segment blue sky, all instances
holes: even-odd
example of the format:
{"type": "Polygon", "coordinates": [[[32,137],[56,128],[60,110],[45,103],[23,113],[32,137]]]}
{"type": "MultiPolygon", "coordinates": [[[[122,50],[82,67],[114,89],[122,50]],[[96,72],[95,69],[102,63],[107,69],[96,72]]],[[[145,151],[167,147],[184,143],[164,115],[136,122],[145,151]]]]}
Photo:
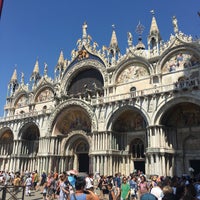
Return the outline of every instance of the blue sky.
{"type": "Polygon", "coordinates": [[[161,36],[164,41],[168,40],[172,32],[173,34],[172,18],[175,14],[178,20],[179,30],[188,35],[200,37],[200,18],[197,14],[200,9],[200,0],[106,0],[72,0],[4,0],[4,4],[0,24],[0,116],[3,116],[3,108],[6,102],[7,86],[15,68],[17,69],[19,82],[22,71],[25,76],[25,83],[28,83],[37,58],[38,58],[40,67],[40,73],[43,74],[44,62],[48,63],[48,75],[53,78],[53,73],[61,50],[63,50],[65,58],[70,59],[71,50],[76,48],[76,42],[82,35],[82,24],[86,21],[88,25],[87,33],[92,36],[92,39],[98,43],[100,48],[104,45],[108,46],[110,42],[112,27],[114,23],[120,49],[123,55],[127,46],[127,31],[131,32],[133,36],[133,43],[136,44],[138,36],[135,32],[136,27],[139,21],[146,27],[143,33],[143,42],[146,43],[152,17],[150,10],[154,10],[161,36]]]}

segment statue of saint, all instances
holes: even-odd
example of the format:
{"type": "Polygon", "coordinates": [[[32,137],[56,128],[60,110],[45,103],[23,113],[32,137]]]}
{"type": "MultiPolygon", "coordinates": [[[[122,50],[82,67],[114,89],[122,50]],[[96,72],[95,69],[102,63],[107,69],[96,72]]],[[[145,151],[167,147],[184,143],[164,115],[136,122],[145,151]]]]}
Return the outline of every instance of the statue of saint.
{"type": "Polygon", "coordinates": [[[21,84],[24,84],[24,73],[22,71],[21,76],[21,84]]]}
{"type": "Polygon", "coordinates": [[[133,38],[131,32],[129,32],[127,33],[128,41],[128,45],[129,47],[132,46],[132,45],[133,38]]]}
{"type": "Polygon", "coordinates": [[[172,21],[174,29],[174,33],[178,33],[178,22],[175,16],[174,15],[172,21]]]}
{"type": "Polygon", "coordinates": [[[85,21],[82,27],[83,34],[83,38],[87,38],[87,23],[85,21]]]}

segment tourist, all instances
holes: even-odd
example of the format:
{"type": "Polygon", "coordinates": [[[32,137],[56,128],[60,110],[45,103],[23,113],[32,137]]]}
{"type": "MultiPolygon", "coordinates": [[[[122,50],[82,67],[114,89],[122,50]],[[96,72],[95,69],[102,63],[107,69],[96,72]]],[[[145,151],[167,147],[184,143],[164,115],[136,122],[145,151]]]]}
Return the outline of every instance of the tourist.
{"type": "Polygon", "coordinates": [[[151,190],[150,193],[157,197],[158,200],[162,200],[162,199],[164,195],[163,196],[162,186],[162,182],[157,182],[157,186],[156,184],[151,190]]]}
{"type": "Polygon", "coordinates": [[[121,191],[121,200],[126,200],[130,199],[130,186],[128,182],[127,183],[127,178],[125,177],[122,178],[121,191]]]}
{"type": "Polygon", "coordinates": [[[13,182],[14,187],[14,191],[18,192],[19,191],[19,187],[21,184],[21,180],[19,172],[18,174],[17,172],[13,182]]]}
{"type": "Polygon", "coordinates": [[[49,199],[52,199],[54,197],[55,191],[55,181],[53,177],[53,174],[51,173],[49,173],[47,179],[47,197],[48,195],[49,199]]]}
{"type": "Polygon", "coordinates": [[[147,181],[146,182],[146,177],[144,175],[140,175],[140,182],[138,186],[138,191],[139,197],[146,193],[148,193],[149,189],[147,181]]]}
{"type": "Polygon", "coordinates": [[[32,183],[32,179],[30,175],[31,174],[29,174],[25,181],[25,185],[24,183],[25,187],[25,195],[27,196],[31,196],[31,189],[32,183]]]}
{"type": "Polygon", "coordinates": [[[94,194],[94,193],[89,190],[85,191],[84,189],[86,184],[85,177],[79,177],[79,175],[76,179],[75,186],[76,192],[70,195],[68,199],[71,200],[99,200],[98,196],[94,194]]]}
{"type": "Polygon", "coordinates": [[[36,169],[33,174],[33,189],[36,189],[37,184],[39,180],[39,176],[36,169]]]}
{"type": "Polygon", "coordinates": [[[171,186],[167,185],[163,187],[163,195],[164,195],[162,199],[163,200],[176,200],[176,196],[173,194],[173,190],[171,186]]]}
{"type": "Polygon", "coordinates": [[[196,196],[197,199],[200,200],[200,176],[197,177],[197,182],[194,183],[194,187],[195,187],[197,195],[196,196]]]}
{"type": "Polygon", "coordinates": [[[183,198],[183,200],[197,200],[196,195],[197,193],[194,185],[189,181],[187,183],[186,181],[185,188],[185,192],[183,198]]]}
{"type": "Polygon", "coordinates": [[[57,189],[58,199],[61,200],[67,200],[69,192],[69,188],[65,181],[67,180],[65,179],[66,177],[62,174],[59,175],[59,180],[57,185],[58,185],[57,189]]]}
{"type": "Polygon", "coordinates": [[[132,200],[136,200],[137,198],[138,184],[137,183],[136,176],[132,174],[131,173],[131,178],[129,182],[131,191],[130,192],[130,199],[132,200]]]}
{"type": "Polygon", "coordinates": [[[107,185],[108,185],[108,180],[107,176],[103,176],[102,179],[102,188],[103,198],[108,199],[108,195],[109,193],[107,185]]]}
{"type": "Polygon", "coordinates": [[[85,189],[88,190],[92,188],[94,188],[94,181],[92,176],[94,175],[90,174],[85,177],[86,183],[85,189]]]}
{"type": "Polygon", "coordinates": [[[43,185],[43,191],[42,192],[43,196],[43,200],[46,200],[47,195],[47,191],[48,187],[47,188],[47,183],[46,181],[43,185]]]}
{"type": "MultiPolygon", "coordinates": [[[[119,187],[118,186],[117,182],[112,181],[117,185],[112,186],[114,187],[113,188],[116,198],[116,200],[120,200],[121,196],[120,198],[121,194],[121,189],[120,188],[122,187],[119,187]]],[[[120,178],[120,182],[121,183],[121,180],[120,178]]],[[[120,186],[122,185],[120,184],[120,186]]]]}
{"type": "Polygon", "coordinates": [[[108,187],[109,192],[109,196],[108,200],[116,200],[117,199],[115,195],[112,183],[108,183],[107,187],[108,187]]]}

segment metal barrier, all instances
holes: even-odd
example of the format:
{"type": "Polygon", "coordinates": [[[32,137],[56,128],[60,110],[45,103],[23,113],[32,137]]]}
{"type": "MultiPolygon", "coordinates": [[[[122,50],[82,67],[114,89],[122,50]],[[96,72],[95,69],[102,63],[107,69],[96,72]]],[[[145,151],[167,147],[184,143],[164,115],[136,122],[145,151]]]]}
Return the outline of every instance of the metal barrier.
{"type": "Polygon", "coordinates": [[[0,200],[24,200],[25,187],[24,186],[20,186],[6,185],[1,185],[0,188],[0,200]]]}

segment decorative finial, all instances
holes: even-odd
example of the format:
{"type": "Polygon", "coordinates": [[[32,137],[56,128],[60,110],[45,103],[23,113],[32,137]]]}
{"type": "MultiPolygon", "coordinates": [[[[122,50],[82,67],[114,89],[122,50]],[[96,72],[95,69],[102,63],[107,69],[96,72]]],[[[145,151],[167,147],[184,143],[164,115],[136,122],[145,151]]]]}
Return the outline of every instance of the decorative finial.
{"type": "Polygon", "coordinates": [[[145,28],[140,22],[140,20],[136,28],[136,32],[139,36],[140,38],[145,28]]]}
{"type": "Polygon", "coordinates": [[[113,23],[112,26],[113,30],[115,30],[115,25],[113,23]]]}
{"type": "Polygon", "coordinates": [[[154,17],[155,13],[154,10],[151,10],[150,12],[154,17]]]}

